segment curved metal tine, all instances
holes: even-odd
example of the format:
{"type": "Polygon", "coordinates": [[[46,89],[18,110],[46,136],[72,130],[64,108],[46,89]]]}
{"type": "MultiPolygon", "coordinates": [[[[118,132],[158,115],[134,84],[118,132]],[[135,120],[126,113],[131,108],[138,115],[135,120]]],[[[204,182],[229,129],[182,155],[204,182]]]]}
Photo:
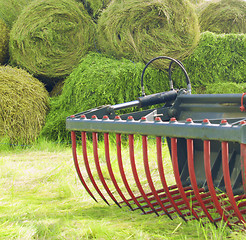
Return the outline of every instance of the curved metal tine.
{"type": "Polygon", "coordinates": [[[144,214],[146,213],[140,204],[137,200],[137,199],[133,193],[128,183],[125,173],[123,165],[121,150],[121,134],[116,134],[117,153],[118,163],[118,164],[121,176],[122,179],[125,186],[127,190],[127,191],[131,197],[134,202],[138,207],[144,214]]]}
{"type": "Polygon", "coordinates": [[[182,184],[180,177],[179,170],[178,162],[177,149],[177,138],[171,138],[171,155],[173,167],[174,174],[178,189],[187,207],[195,218],[196,219],[199,221],[200,221],[199,217],[195,211],[190,204],[183,187],[182,184]]]}
{"type": "Polygon", "coordinates": [[[226,215],[224,210],[221,207],[221,205],[216,194],[216,191],[214,187],[211,170],[210,153],[210,141],[206,140],[204,140],[204,165],[206,178],[209,191],[213,202],[216,208],[222,219],[226,222],[228,227],[232,229],[232,227],[226,215]]]}
{"type": "Polygon", "coordinates": [[[163,165],[162,154],[162,144],[161,137],[158,137],[157,135],[156,140],[157,156],[158,168],[161,181],[167,197],[169,200],[169,201],[173,207],[182,219],[187,222],[187,219],[185,218],[175,202],[169,190],[169,188],[166,181],[163,165]]]}
{"type": "Polygon", "coordinates": [[[197,184],[195,172],[194,165],[194,160],[193,143],[193,139],[187,139],[187,151],[188,167],[190,178],[191,184],[196,198],[199,204],[203,211],[210,221],[212,223],[217,227],[216,223],[208,211],[205,205],[201,196],[200,195],[199,190],[197,184]]]}
{"type": "Polygon", "coordinates": [[[128,201],[125,197],[120,188],[116,180],[112,169],[110,157],[109,144],[109,133],[104,133],[104,138],[105,152],[105,156],[108,169],[110,177],[115,187],[115,188],[122,199],[129,207],[132,211],[132,208],[128,201]]]}
{"type": "Polygon", "coordinates": [[[138,176],[135,160],[134,149],[134,138],[133,134],[130,134],[129,137],[129,147],[130,159],[132,171],[135,181],[139,190],[141,194],[141,195],[149,207],[154,211],[157,216],[159,216],[159,215],[154,207],[149,200],[142,187],[138,176]]]}
{"type": "Polygon", "coordinates": [[[95,189],[103,200],[104,200],[106,204],[110,205],[98,187],[95,181],[91,171],[89,163],[87,154],[86,137],[86,132],[81,132],[82,146],[82,150],[83,154],[84,162],[86,169],[88,175],[95,189]]]}
{"type": "Polygon", "coordinates": [[[231,185],[230,175],[229,164],[229,155],[228,146],[228,142],[223,142],[221,143],[222,149],[222,164],[224,179],[225,186],[228,197],[231,204],[236,215],[241,222],[245,224],[245,221],[237,205],[236,201],[234,197],[233,191],[231,185]]]}
{"type": "Polygon", "coordinates": [[[120,207],[121,207],[120,205],[115,198],[108,187],[105,180],[102,172],[101,169],[99,161],[98,152],[98,145],[97,134],[96,132],[92,132],[93,148],[94,158],[97,171],[97,172],[99,176],[100,181],[102,182],[103,186],[110,197],[115,203],[117,205],[120,207]]]}
{"type": "Polygon", "coordinates": [[[240,153],[241,159],[241,167],[242,181],[245,195],[246,193],[246,144],[241,143],[240,146],[241,155],[240,153]]]}
{"type": "Polygon", "coordinates": [[[151,175],[149,166],[148,153],[148,147],[147,136],[142,136],[143,155],[143,158],[145,171],[149,186],[153,194],[156,201],[157,201],[161,208],[170,219],[173,220],[173,219],[159,197],[154,185],[151,175]]]}
{"type": "Polygon", "coordinates": [[[82,184],[90,196],[97,202],[96,198],[94,196],[88,187],[81,173],[77,157],[76,144],[76,135],[74,131],[72,131],[71,134],[72,148],[74,163],[77,173],[82,184]]]}

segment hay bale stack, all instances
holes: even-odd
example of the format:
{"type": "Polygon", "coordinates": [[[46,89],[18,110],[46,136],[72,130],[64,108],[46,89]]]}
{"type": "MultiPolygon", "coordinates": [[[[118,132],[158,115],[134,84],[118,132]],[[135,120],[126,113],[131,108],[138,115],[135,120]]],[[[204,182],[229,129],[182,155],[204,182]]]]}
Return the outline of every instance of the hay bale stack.
{"type": "Polygon", "coordinates": [[[100,16],[101,13],[103,9],[105,9],[111,1],[112,0],[81,0],[81,2],[83,2],[85,8],[88,12],[93,18],[93,19],[97,20],[98,16],[100,16]]]}
{"type": "Polygon", "coordinates": [[[86,54],[88,50],[93,43],[95,31],[95,26],[87,12],[85,10],[82,3],[79,3],[73,0],[42,0],[33,2],[25,8],[14,25],[10,33],[10,52],[11,64],[19,66],[27,70],[28,72],[41,79],[47,84],[54,83],[56,78],[62,78],[70,74],[73,68],[77,66],[82,56],[86,54]]]}
{"type": "Polygon", "coordinates": [[[6,137],[11,143],[18,143],[27,144],[35,140],[39,134],[41,129],[44,124],[45,119],[48,108],[48,93],[42,83],[38,80],[30,75],[26,71],[8,66],[0,66],[0,138],[6,137]]]}
{"type": "Polygon", "coordinates": [[[246,1],[242,0],[217,0],[215,1],[211,1],[207,6],[207,3],[204,8],[201,4],[202,9],[199,13],[199,20],[201,28],[201,31],[208,31],[216,33],[246,33],[246,1]]]}
{"type": "Polygon", "coordinates": [[[10,29],[15,21],[16,21],[21,12],[23,8],[29,4],[29,3],[34,0],[0,0],[0,18],[3,19],[9,28],[10,29]]]}
{"type": "MultiPolygon", "coordinates": [[[[47,117],[46,124],[42,131],[42,135],[51,140],[59,141],[69,141],[70,137],[69,133],[65,127],[65,119],[70,115],[103,105],[121,103],[134,100],[141,95],[140,82],[142,71],[145,65],[141,63],[134,63],[129,60],[124,59],[118,60],[107,57],[102,54],[94,53],[90,53],[84,58],[78,66],[65,81],[64,87],[61,95],[52,99],[51,104],[50,111],[47,117]]],[[[169,90],[169,86],[167,74],[155,69],[148,67],[144,79],[144,83],[146,94],[169,90]]]]}
{"type": "Polygon", "coordinates": [[[9,35],[9,31],[4,21],[0,19],[0,64],[4,64],[6,62],[8,54],[9,35]]]}
{"type": "MultiPolygon", "coordinates": [[[[126,1],[122,0],[113,0],[99,18],[98,23],[98,45],[99,49],[108,54],[119,58],[124,57],[133,60],[146,62],[155,57],[162,55],[169,56],[181,60],[192,52],[198,43],[200,34],[198,20],[193,6],[188,1],[184,0],[130,0],[126,1]]],[[[158,67],[163,67],[160,61],[158,67]]]]}

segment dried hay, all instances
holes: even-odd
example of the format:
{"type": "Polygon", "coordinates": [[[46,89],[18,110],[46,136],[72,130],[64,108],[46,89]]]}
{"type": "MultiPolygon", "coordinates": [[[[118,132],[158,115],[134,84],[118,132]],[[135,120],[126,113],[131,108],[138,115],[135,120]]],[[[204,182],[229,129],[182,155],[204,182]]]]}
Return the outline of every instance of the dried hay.
{"type": "Polygon", "coordinates": [[[6,61],[8,56],[8,52],[9,36],[9,31],[4,21],[0,19],[0,64],[4,64],[6,61]]]}
{"type": "MultiPolygon", "coordinates": [[[[200,34],[198,20],[194,7],[187,0],[130,0],[126,1],[122,0],[114,0],[109,5],[106,10],[102,13],[98,21],[98,48],[109,55],[119,58],[124,57],[131,60],[141,61],[146,62],[155,57],[162,55],[169,56],[181,60],[192,52],[198,43],[200,34]]],[[[157,67],[164,67],[160,61],[157,67]]]]}
{"type": "Polygon", "coordinates": [[[246,33],[246,1],[242,0],[215,0],[217,1],[212,1],[208,3],[205,3],[205,5],[201,5],[202,10],[198,12],[201,29],[201,31],[208,31],[216,33],[246,33]]]}
{"type": "Polygon", "coordinates": [[[0,18],[4,20],[8,27],[11,29],[11,28],[13,24],[17,19],[21,12],[24,7],[34,0],[0,0],[0,18]]]}
{"type": "Polygon", "coordinates": [[[95,31],[95,25],[81,3],[79,3],[73,0],[41,0],[33,2],[25,8],[14,25],[10,33],[10,52],[11,64],[19,66],[23,68],[46,83],[54,82],[54,79],[65,77],[71,73],[73,68],[77,66],[82,56],[85,55],[93,42],[95,31]]]}
{"type": "Polygon", "coordinates": [[[9,139],[11,143],[18,143],[27,144],[35,140],[39,134],[41,129],[44,124],[45,119],[48,108],[48,93],[41,82],[26,72],[26,71],[8,66],[0,66],[0,137],[9,139]]]}

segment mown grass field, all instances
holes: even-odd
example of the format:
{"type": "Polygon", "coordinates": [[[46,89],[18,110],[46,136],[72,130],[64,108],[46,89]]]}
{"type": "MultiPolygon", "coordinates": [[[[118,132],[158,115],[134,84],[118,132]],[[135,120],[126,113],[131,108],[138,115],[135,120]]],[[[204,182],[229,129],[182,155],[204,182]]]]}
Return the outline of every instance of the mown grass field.
{"type": "MultiPolygon", "coordinates": [[[[132,212],[127,208],[119,208],[115,205],[108,206],[101,200],[97,203],[91,199],[82,186],[78,178],[74,168],[71,150],[69,146],[62,146],[52,143],[42,142],[34,146],[23,149],[21,147],[15,148],[11,148],[7,146],[1,145],[0,156],[0,239],[105,239],[217,239],[246,239],[246,233],[243,231],[231,231],[222,224],[217,230],[211,224],[207,224],[203,227],[196,221],[185,223],[178,217],[172,221],[166,216],[157,217],[153,214],[147,215],[141,215],[140,210],[132,212]]],[[[89,146],[89,155],[91,150],[89,146]]]]}

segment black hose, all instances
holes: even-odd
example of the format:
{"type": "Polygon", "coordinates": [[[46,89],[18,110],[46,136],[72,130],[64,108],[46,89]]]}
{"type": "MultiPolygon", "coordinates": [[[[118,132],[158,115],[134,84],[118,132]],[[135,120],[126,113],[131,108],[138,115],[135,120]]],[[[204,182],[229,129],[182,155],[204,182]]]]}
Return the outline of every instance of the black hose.
{"type": "MultiPolygon", "coordinates": [[[[145,66],[142,73],[141,78],[141,84],[142,96],[145,96],[145,93],[143,83],[143,79],[145,71],[150,64],[154,61],[160,59],[167,59],[171,60],[171,62],[169,66],[169,76],[170,88],[174,88],[173,87],[173,85],[171,77],[171,67],[173,62],[175,62],[182,70],[185,75],[187,84],[187,89],[190,94],[191,92],[191,85],[189,77],[182,63],[178,60],[174,59],[170,57],[164,56],[161,56],[154,58],[149,61],[145,66]]],[[[172,90],[174,89],[170,89],[172,90]]]]}

